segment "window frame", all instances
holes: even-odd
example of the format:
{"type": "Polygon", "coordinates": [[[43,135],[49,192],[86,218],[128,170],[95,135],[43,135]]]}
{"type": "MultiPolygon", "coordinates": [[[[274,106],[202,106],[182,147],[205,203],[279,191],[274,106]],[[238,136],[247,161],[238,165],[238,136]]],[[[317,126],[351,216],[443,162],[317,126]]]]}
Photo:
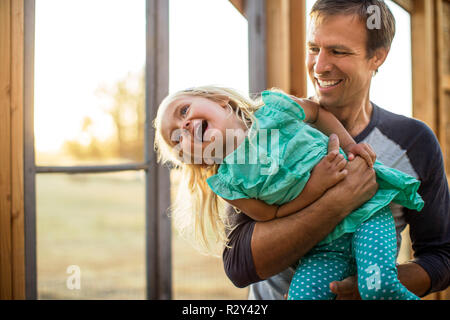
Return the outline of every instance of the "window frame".
{"type": "Polygon", "coordinates": [[[145,171],[146,259],[146,293],[147,299],[171,299],[172,293],[171,260],[171,224],[166,211],[170,204],[170,187],[169,170],[158,165],[153,147],[155,134],[152,124],[160,101],[167,95],[169,84],[168,78],[169,50],[169,2],[165,0],[146,0],[146,24],[145,109],[146,113],[145,122],[144,163],[127,163],[118,165],[72,166],[37,166],[35,160],[34,117],[34,60],[35,38],[35,14],[36,0],[25,0],[24,5],[24,210],[25,256],[25,293],[26,299],[38,299],[37,280],[36,235],[36,174],[42,174],[63,173],[68,174],[93,174],[111,172],[136,171],[145,171]]]}

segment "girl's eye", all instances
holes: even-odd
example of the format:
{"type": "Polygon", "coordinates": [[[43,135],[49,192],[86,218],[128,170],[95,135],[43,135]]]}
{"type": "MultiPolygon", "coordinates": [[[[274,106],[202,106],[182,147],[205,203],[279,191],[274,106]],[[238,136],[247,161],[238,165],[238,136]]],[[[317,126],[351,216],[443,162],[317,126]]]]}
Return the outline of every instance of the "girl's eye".
{"type": "Polygon", "coordinates": [[[183,116],[185,116],[188,110],[189,106],[187,105],[185,106],[183,106],[180,110],[180,114],[183,116]]]}

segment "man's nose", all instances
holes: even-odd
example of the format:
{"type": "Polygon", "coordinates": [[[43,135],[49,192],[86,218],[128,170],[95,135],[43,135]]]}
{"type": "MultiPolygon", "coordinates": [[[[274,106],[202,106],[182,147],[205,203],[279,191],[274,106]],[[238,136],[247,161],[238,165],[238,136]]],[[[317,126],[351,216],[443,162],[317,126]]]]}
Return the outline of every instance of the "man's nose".
{"type": "Polygon", "coordinates": [[[319,75],[323,75],[331,71],[332,69],[332,65],[330,59],[330,58],[327,53],[323,50],[321,50],[319,54],[316,57],[315,61],[314,70],[315,74],[319,75]]]}
{"type": "Polygon", "coordinates": [[[183,124],[183,129],[189,130],[189,129],[191,126],[191,122],[190,120],[186,120],[183,124]]]}

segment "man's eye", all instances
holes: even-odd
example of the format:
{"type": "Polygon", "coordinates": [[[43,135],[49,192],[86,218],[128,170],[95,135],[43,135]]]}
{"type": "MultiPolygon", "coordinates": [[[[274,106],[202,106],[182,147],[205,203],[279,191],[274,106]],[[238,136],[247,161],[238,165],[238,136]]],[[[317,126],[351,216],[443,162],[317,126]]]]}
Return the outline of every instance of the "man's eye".
{"type": "Polygon", "coordinates": [[[186,106],[184,106],[180,109],[180,113],[182,116],[186,115],[187,112],[189,107],[187,104],[186,106]]]}
{"type": "Polygon", "coordinates": [[[336,55],[343,55],[347,54],[347,52],[339,51],[335,50],[332,52],[336,55]]]}
{"type": "Polygon", "coordinates": [[[321,50],[318,48],[310,47],[309,50],[310,53],[317,53],[321,50]]]}

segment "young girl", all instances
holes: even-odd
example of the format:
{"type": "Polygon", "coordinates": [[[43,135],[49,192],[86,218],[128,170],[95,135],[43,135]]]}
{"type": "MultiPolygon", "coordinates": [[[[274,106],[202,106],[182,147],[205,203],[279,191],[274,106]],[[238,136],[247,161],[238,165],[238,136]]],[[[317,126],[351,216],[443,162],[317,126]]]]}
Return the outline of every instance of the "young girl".
{"type": "Polygon", "coordinates": [[[160,161],[173,163],[179,166],[192,199],[179,191],[174,213],[176,218],[189,204],[188,213],[193,217],[194,229],[202,242],[207,245],[207,231],[210,227],[221,242],[226,244],[225,228],[229,226],[219,207],[220,198],[257,221],[265,221],[289,215],[299,211],[318,199],[329,189],[345,177],[346,153],[350,161],[357,155],[364,158],[376,171],[379,189],[374,197],[349,215],[320,243],[301,259],[289,289],[289,300],[334,299],[335,295],[329,290],[329,283],[357,274],[359,291],[362,299],[419,299],[398,282],[395,262],[397,245],[394,221],[388,205],[393,201],[408,208],[421,211],[424,204],[417,192],[420,182],[404,173],[387,167],[375,160],[375,154],[368,145],[356,143],[336,118],[330,113],[311,101],[292,97],[277,91],[264,91],[260,101],[253,101],[231,89],[216,87],[200,87],[179,92],[168,97],[162,102],[155,120],[156,135],[155,144],[160,161]],[[327,181],[316,181],[309,179],[311,171],[325,157],[333,169],[327,181]],[[332,133],[337,133],[342,149],[339,155],[327,156],[328,136],[332,133]],[[314,124],[316,129],[306,123],[314,124]]]}

